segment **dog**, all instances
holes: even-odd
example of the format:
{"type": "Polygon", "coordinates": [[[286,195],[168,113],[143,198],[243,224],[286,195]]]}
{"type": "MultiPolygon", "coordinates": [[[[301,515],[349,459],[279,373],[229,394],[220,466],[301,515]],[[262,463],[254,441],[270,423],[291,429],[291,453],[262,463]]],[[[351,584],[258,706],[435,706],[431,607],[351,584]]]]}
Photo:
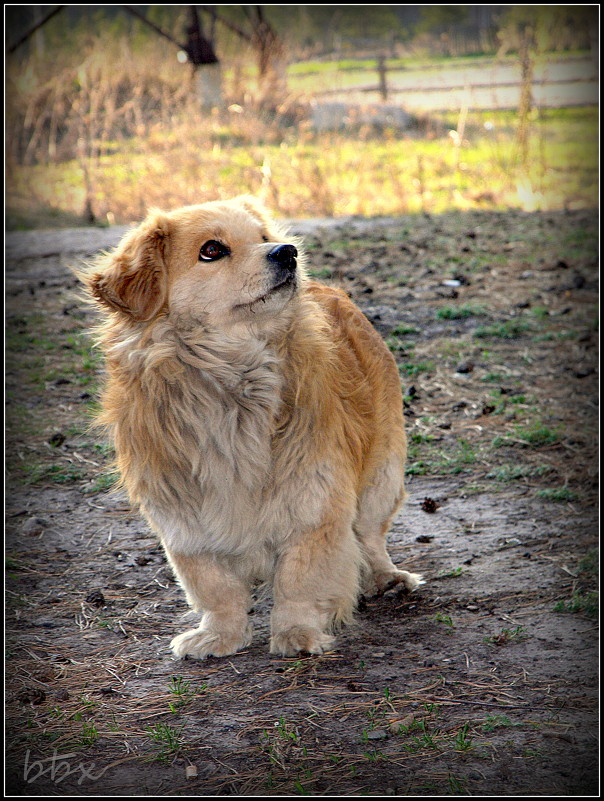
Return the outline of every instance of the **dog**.
{"type": "Polygon", "coordinates": [[[253,197],[188,206],[172,212],[152,211],[140,226],[128,232],[113,252],[101,254],[81,275],[89,298],[105,312],[98,333],[108,372],[98,421],[112,436],[122,483],[161,540],[168,559],[192,609],[203,614],[198,626],[175,636],[170,645],[177,657],[229,656],[251,644],[252,589],[258,583],[272,583],[270,652],[278,655],[319,654],[332,648],[338,626],[351,621],[361,591],[382,593],[393,587],[412,592],[422,581],[421,576],[395,567],[386,550],[386,533],[404,497],[405,434],[400,381],[395,361],[379,334],[343,291],[321,284],[306,275],[300,242],[290,238],[253,197]]]}

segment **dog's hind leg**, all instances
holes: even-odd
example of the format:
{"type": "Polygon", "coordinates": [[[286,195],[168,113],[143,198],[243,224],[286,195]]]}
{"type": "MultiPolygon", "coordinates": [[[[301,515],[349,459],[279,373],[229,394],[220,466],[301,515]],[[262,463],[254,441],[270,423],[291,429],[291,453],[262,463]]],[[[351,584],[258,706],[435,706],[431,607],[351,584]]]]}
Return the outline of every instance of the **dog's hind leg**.
{"type": "Polygon", "coordinates": [[[231,654],[249,645],[252,637],[252,628],[247,614],[252,604],[250,591],[245,582],[229,570],[227,566],[210,554],[194,555],[185,555],[167,551],[169,560],[192,608],[196,611],[204,611],[198,628],[186,631],[174,638],[170,644],[176,656],[202,659],[209,655],[220,656],[231,654]]]}
{"type": "Polygon", "coordinates": [[[405,498],[403,483],[404,475],[404,467],[400,461],[393,458],[377,471],[371,484],[366,487],[359,500],[357,514],[353,527],[371,574],[374,586],[369,589],[382,593],[398,585],[411,591],[417,588],[423,581],[421,575],[402,570],[394,565],[386,549],[387,535],[392,519],[405,498]]]}

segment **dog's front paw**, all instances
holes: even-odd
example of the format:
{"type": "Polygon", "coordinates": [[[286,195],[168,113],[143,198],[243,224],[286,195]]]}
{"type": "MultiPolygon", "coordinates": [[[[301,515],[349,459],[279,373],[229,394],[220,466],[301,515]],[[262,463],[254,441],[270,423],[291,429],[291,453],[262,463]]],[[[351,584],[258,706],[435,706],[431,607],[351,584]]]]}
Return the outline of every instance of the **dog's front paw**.
{"type": "Polygon", "coordinates": [[[296,625],[289,628],[282,632],[275,633],[271,639],[270,648],[271,653],[284,656],[292,656],[301,653],[316,654],[320,654],[329,649],[334,641],[332,637],[312,627],[296,625]]]}
{"type": "Polygon", "coordinates": [[[250,644],[252,637],[251,626],[248,626],[243,633],[228,633],[202,627],[186,631],[176,636],[171,642],[171,647],[176,656],[183,658],[187,656],[197,659],[203,659],[210,655],[220,657],[235,653],[250,644]]]}
{"type": "Polygon", "coordinates": [[[411,592],[424,583],[423,577],[419,574],[397,569],[391,571],[374,574],[374,579],[377,586],[378,594],[383,594],[389,590],[395,589],[402,589],[411,592]]]}

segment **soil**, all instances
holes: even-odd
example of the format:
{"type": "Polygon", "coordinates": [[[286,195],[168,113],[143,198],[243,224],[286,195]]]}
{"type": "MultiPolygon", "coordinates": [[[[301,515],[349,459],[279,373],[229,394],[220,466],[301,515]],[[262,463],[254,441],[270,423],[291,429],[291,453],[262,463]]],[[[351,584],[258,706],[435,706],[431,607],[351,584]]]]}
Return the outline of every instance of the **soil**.
{"type": "Polygon", "coordinates": [[[254,642],[245,651],[224,659],[176,660],[168,649],[171,637],[191,624],[186,605],[155,538],[124,496],[110,490],[111,449],[88,432],[87,423],[102,376],[102,361],[84,333],[94,324],[94,311],[81,302],[70,267],[118,241],[122,228],[13,233],[7,236],[7,590],[7,795],[473,795],[597,795],[597,650],[597,407],[598,403],[597,298],[598,213],[581,210],[542,213],[490,212],[366,220],[305,220],[291,226],[306,239],[310,272],[347,289],[388,342],[400,364],[409,434],[408,500],[389,536],[393,560],[427,577],[419,592],[362,599],[355,624],[339,633],[336,649],[323,655],[282,658],[268,654],[269,597],[257,599],[254,642]]]}

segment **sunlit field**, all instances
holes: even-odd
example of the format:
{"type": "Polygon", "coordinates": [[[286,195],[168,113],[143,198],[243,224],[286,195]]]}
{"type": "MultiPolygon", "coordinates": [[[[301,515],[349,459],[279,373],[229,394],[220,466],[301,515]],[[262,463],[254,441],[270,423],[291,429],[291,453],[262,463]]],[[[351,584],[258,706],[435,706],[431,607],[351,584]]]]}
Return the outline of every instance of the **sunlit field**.
{"type": "MultiPolygon", "coordinates": [[[[472,111],[461,119],[458,110],[413,117],[407,129],[361,125],[324,133],[314,129],[308,93],[325,86],[325,75],[337,65],[340,76],[347,75],[340,63],[309,63],[310,72],[298,63],[289,67],[288,92],[276,113],[267,113],[255,101],[247,71],[224,71],[224,108],[210,111],[201,108],[194,86],[173,57],[157,61],[156,53],[134,55],[127,44],[116,42],[112,54],[101,54],[98,42],[86,58],[79,55],[59,66],[49,79],[41,68],[14,71],[8,75],[7,219],[9,228],[50,227],[94,221],[100,224],[127,223],[142,217],[150,206],[167,208],[248,193],[259,194],[279,217],[364,215],[371,216],[422,212],[437,213],[450,209],[551,209],[593,207],[598,203],[598,112],[596,107],[532,111],[527,122],[528,155],[518,147],[518,114],[513,111],[472,111]]],[[[357,63],[367,69],[367,82],[375,82],[375,62],[357,63]]]]}
{"type": "MultiPolygon", "coordinates": [[[[515,117],[511,112],[469,114],[463,140],[458,147],[446,120],[421,133],[393,131],[315,134],[298,128],[284,129],[282,141],[270,142],[277,134],[256,120],[238,119],[232,128],[217,118],[204,126],[201,120],[184,119],[168,128],[158,127],[148,135],[109,144],[110,153],[101,156],[92,176],[93,205],[99,220],[120,223],[139,218],[149,206],[169,207],[227,197],[244,192],[259,193],[280,216],[392,215],[422,211],[437,213],[449,209],[493,208],[554,209],[597,205],[597,113],[595,109],[546,111],[532,123],[529,164],[521,165],[515,141],[515,117]]],[[[52,210],[58,224],[62,215],[75,216],[82,212],[85,197],[83,172],[76,159],[53,165],[17,167],[8,187],[9,213],[17,227],[26,216],[52,210]]]]}

